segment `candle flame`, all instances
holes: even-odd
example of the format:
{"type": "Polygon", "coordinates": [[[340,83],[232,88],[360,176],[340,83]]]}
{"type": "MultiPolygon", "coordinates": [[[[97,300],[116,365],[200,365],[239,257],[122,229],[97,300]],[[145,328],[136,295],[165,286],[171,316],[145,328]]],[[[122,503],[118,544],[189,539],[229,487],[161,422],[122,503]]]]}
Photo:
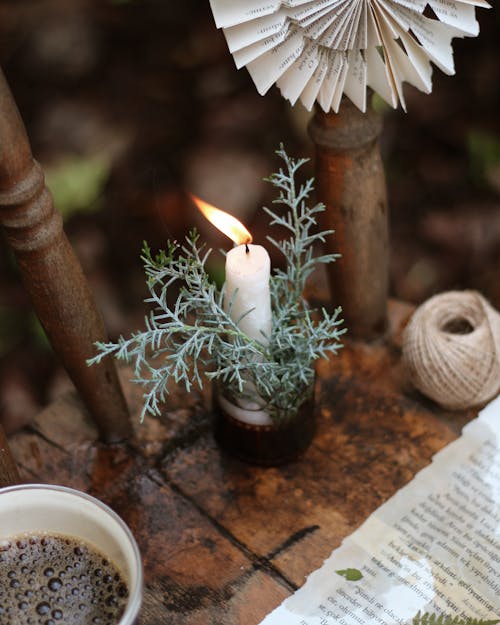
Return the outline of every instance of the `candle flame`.
{"type": "Polygon", "coordinates": [[[217,228],[234,242],[238,245],[247,244],[251,243],[253,239],[250,233],[241,222],[231,215],[207,203],[194,195],[190,194],[191,198],[203,215],[217,228]]]}

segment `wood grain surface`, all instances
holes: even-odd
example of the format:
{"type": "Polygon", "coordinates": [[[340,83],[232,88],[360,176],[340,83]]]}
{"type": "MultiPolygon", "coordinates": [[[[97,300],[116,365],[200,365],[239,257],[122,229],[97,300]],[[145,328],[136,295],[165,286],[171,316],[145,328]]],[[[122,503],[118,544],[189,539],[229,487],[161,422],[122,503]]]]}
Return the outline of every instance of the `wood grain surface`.
{"type": "Polygon", "coordinates": [[[130,371],[121,370],[125,393],[134,420],[135,438],[127,444],[107,445],[99,441],[97,431],[75,394],[65,396],[42,412],[33,427],[8,439],[24,480],[62,484],[85,490],[111,506],[130,526],[137,539],[144,561],[146,585],[141,625],[257,625],[265,615],[303,583],[307,575],[320,566],[334,548],[375,510],[429,463],[434,453],[458,436],[461,428],[476,413],[446,413],[411,389],[400,364],[401,331],[412,309],[393,302],[390,307],[390,327],[384,339],[372,344],[348,342],[339,356],[317,366],[317,404],[318,432],[310,448],[300,460],[278,468],[253,467],[240,462],[218,448],[212,436],[210,391],[187,394],[174,386],[160,418],[147,417],[142,425],[138,419],[141,403],[141,389],[127,381],[130,371]]]}

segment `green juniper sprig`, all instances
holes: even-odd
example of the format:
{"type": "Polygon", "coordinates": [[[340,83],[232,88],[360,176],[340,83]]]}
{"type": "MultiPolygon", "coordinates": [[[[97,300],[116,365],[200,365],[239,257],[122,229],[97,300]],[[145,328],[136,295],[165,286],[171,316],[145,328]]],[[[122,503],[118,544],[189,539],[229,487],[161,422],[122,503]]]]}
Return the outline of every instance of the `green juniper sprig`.
{"type": "MultiPolygon", "coordinates": [[[[243,377],[244,363],[262,355],[264,350],[261,344],[252,340],[240,330],[222,306],[223,293],[218,293],[215,285],[209,279],[205,264],[210,252],[198,245],[199,235],[193,230],[188,236],[184,245],[168,242],[166,251],[160,251],[155,257],[145,242],[141,258],[144,264],[150,296],[145,301],[154,306],[145,320],[146,329],[135,333],[129,338],[120,337],[116,343],[95,343],[99,352],[89,363],[99,362],[104,356],[111,355],[118,359],[134,363],[134,382],[143,385],[146,389],[141,418],[147,413],[159,414],[161,403],[165,401],[170,378],[179,383],[183,383],[188,392],[194,384],[202,388],[203,382],[201,367],[209,367],[212,360],[217,357],[216,377],[223,383],[243,389],[243,377]],[[170,290],[175,290],[176,301],[173,307],[169,305],[170,290]],[[177,293],[178,282],[183,283],[177,293]]],[[[214,373],[207,369],[203,374],[209,378],[214,373]]]]}
{"type": "Polygon", "coordinates": [[[224,290],[219,290],[209,277],[205,264],[211,252],[202,244],[196,231],[190,232],[183,245],[168,241],[166,250],[154,255],[145,243],[142,255],[150,296],[145,300],[153,307],[145,320],[145,329],[135,333],[129,338],[120,337],[116,343],[96,343],[98,354],[88,362],[92,364],[109,355],[134,364],[134,382],[145,386],[144,403],[141,418],[148,412],[158,414],[167,394],[170,379],[183,384],[188,392],[194,384],[202,389],[204,377],[220,384],[228,398],[234,401],[250,398],[266,409],[275,421],[292,417],[310,394],[314,375],[314,364],[317,359],[337,352],[341,347],[340,338],[344,332],[339,307],[332,313],[310,310],[303,296],[306,281],[318,264],[333,262],[337,256],[333,254],[314,256],[315,246],[324,241],[331,231],[316,232],[316,215],[325,209],[322,203],[310,208],[306,202],[313,188],[312,178],[296,189],[295,174],[307,160],[289,158],[282,146],[277,152],[286,165],[268,179],[280,192],[275,202],[280,209],[263,208],[271,218],[271,224],[284,227],[290,236],[282,240],[268,239],[286,258],[286,270],[276,269],[271,277],[270,284],[273,318],[272,333],[265,344],[247,336],[231,317],[231,302],[227,311],[224,307],[224,290]]]}
{"type": "Polygon", "coordinates": [[[295,303],[303,302],[303,294],[307,280],[318,264],[334,262],[341,255],[337,254],[330,254],[319,256],[314,256],[314,244],[318,242],[325,243],[326,237],[334,233],[333,229],[314,233],[316,225],[316,215],[324,211],[326,207],[321,203],[311,208],[307,206],[306,202],[313,189],[314,178],[308,179],[297,191],[295,181],[296,173],[309,159],[302,159],[295,160],[289,157],[281,146],[276,153],[284,160],[286,167],[286,173],[280,168],[279,172],[273,174],[266,180],[280,190],[279,195],[272,203],[286,206],[288,210],[283,215],[264,206],[263,210],[272,218],[270,225],[282,226],[291,233],[291,237],[278,241],[269,236],[265,237],[283,254],[287,264],[286,272],[279,269],[275,269],[273,283],[279,290],[280,302],[283,295],[288,294],[288,303],[293,307],[295,303]]]}
{"type": "Polygon", "coordinates": [[[446,615],[446,614],[424,613],[418,612],[416,616],[412,620],[412,625],[495,625],[500,623],[500,619],[492,620],[487,620],[470,617],[465,618],[457,616],[446,615]]]}

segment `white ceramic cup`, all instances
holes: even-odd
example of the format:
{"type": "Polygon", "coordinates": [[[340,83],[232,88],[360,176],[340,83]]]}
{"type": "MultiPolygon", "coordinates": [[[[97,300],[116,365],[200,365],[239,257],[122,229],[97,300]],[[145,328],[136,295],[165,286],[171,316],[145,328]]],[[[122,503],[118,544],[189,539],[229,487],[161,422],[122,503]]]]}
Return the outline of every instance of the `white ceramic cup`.
{"type": "Polygon", "coordinates": [[[31,532],[43,532],[66,535],[81,539],[93,546],[109,560],[114,563],[127,583],[129,594],[127,605],[121,618],[116,625],[133,625],[136,621],[142,600],[143,586],[143,575],[141,558],[137,544],[130,530],[124,522],[114,511],[97,499],[79,491],[61,486],[37,484],[26,484],[13,486],[0,489],[0,540],[31,532]]]}

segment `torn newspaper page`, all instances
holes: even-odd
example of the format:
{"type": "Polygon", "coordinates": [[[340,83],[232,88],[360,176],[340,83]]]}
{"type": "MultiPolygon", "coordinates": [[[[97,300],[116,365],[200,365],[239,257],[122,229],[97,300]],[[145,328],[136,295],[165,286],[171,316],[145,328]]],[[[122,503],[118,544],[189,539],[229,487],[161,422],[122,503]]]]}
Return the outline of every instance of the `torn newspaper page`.
{"type": "Polygon", "coordinates": [[[330,110],[338,111],[343,93],[347,96],[364,112],[366,108],[366,90],[368,85],[394,108],[400,103],[406,109],[402,86],[405,81],[427,93],[431,91],[432,62],[447,74],[454,74],[453,52],[451,44],[453,37],[478,36],[479,26],[475,16],[475,7],[490,7],[486,0],[209,0],[217,27],[222,28],[238,69],[246,66],[259,92],[264,95],[274,83],[293,105],[299,99],[309,111],[316,100],[326,113],[330,110]]]}
{"type": "Polygon", "coordinates": [[[464,428],[462,436],[435,455],[431,464],[417,474],[413,480],[371,515],[325,562],[322,567],[309,576],[305,585],[262,621],[261,625],[405,625],[418,613],[443,613],[454,617],[492,620],[500,618],[500,396],[464,428]],[[349,581],[337,573],[347,569],[357,570],[364,576],[358,581],[349,581]]]}

